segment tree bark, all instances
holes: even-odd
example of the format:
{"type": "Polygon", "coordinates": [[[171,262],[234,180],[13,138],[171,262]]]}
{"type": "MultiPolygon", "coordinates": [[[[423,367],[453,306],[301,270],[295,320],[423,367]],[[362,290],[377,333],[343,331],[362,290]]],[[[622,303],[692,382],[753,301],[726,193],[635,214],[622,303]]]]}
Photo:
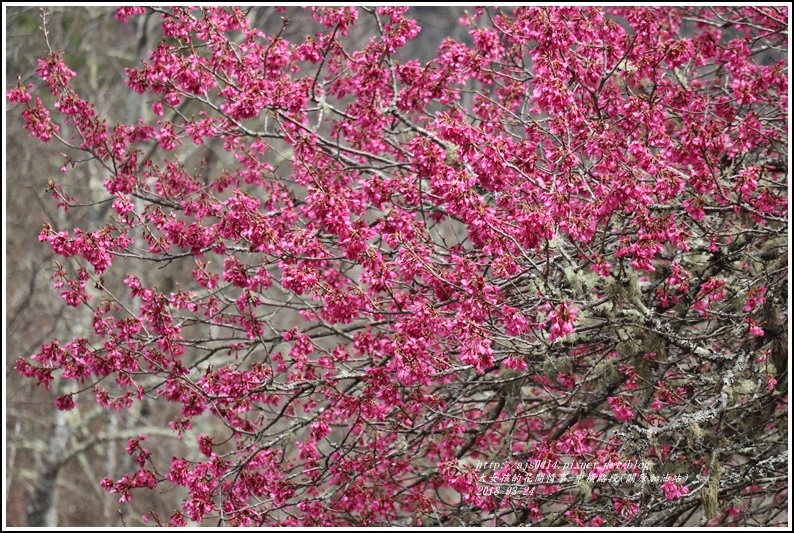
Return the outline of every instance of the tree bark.
{"type": "Polygon", "coordinates": [[[41,458],[42,464],[35,485],[32,498],[28,506],[27,523],[28,527],[54,527],[58,526],[57,501],[57,478],[72,430],[67,421],[68,413],[64,411],[56,411],[45,448],[41,458]]]}

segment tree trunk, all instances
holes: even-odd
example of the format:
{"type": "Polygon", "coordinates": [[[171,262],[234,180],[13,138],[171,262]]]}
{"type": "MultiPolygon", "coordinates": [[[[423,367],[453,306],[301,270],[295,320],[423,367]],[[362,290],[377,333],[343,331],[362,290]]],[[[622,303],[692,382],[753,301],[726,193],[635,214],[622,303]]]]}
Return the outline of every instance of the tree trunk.
{"type": "Polygon", "coordinates": [[[62,411],[56,411],[46,445],[41,458],[42,463],[36,480],[32,498],[28,507],[27,522],[28,527],[56,527],[58,523],[57,502],[57,476],[63,460],[71,433],[71,428],[67,422],[68,412],[62,411]]]}

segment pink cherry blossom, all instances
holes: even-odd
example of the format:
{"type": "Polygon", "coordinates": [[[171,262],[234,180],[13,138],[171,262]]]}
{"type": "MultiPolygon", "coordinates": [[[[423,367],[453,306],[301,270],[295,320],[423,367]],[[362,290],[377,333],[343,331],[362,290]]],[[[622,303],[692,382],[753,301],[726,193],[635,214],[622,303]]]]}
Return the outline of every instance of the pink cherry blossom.
{"type": "Polygon", "coordinates": [[[702,472],[709,438],[732,443],[722,451],[719,502],[729,502],[712,523],[783,525],[786,382],[788,167],[788,9],[780,6],[655,7],[529,6],[467,8],[455,12],[463,27],[441,34],[424,23],[424,8],[401,6],[248,8],[213,6],[117,7],[113,24],[145,23],[152,44],[126,65],[101,65],[127,84],[112,103],[91,92],[87,68],[71,52],[52,49],[58,29],[42,14],[42,56],[6,90],[15,131],[42,151],[25,157],[59,160],[41,187],[47,202],[37,243],[57,259],[46,271],[71,320],[86,318],[68,339],[45,338],[33,354],[17,353],[15,372],[51,390],[56,408],[90,415],[89,406],[132,414],[152,429],[123,435],[129,459],[99,486],[121,502],[139,506],[150,490],[171,516],[145,508],[145,519],[156,524],[316,527],[575,525],[682,525],[692,518],[687,506],[670,507],[696,485],[662,479],[649,463],[702,472]],[[143,114],[121,119],[117,101],[143,114]],[[738,422],[730,412],[754,414],[738,422]]]}

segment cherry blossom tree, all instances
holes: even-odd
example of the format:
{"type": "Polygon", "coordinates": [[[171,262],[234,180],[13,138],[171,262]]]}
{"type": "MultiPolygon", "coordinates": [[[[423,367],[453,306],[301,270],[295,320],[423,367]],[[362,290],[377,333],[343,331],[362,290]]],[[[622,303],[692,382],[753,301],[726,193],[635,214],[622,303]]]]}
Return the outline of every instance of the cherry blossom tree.
{"type": "Polygon", "coordinates": [[[443,40],[432,58],[422,62],[403,53],[421,29],[404,7],[309,8],[313,24],[297,42],[284,36],[294,14],[285,8],[280,30],[264,33],[241,8],[121,8],[115,18],[154,17],[162,38],[135,68],[125,69],[129,98],[147,103],[157,118],[124,123],[102,115],[72,87],[75,73],[45,35],[50,53],[38,61],[39,84],[20,82],[6,93],[31,135],[64,151],[63,176],[50,182],[51,197],[63,211],[108,204],[108,220],[98,227],[43,228],[38,238],[60,256],[51,278],[64,301],[92,318],[90,335],[52,340],[14,365],[19,373],[48,388],[55,378],[75,384],[54,403],[62,411],[98,404],[108,410],[128,410],[144,400],[171,414],[168,426],[184,443],[180,456],[161,455],[145,433],[127,441],[131,471],[100,483],[123,503],[148,490],[163,492],[177,486],[184,499],[169,517],[149,512],[142,518],[156,524],[217,523],[232,525],[787,525],[788,312],[788,10],[783,7],[658,8],[534,7],[473,9],[460,19],[468,38],[443,40]],[[85,165],[104,175],[103,190],[84,199],[71,192],[71,175],[85,165]]]}

